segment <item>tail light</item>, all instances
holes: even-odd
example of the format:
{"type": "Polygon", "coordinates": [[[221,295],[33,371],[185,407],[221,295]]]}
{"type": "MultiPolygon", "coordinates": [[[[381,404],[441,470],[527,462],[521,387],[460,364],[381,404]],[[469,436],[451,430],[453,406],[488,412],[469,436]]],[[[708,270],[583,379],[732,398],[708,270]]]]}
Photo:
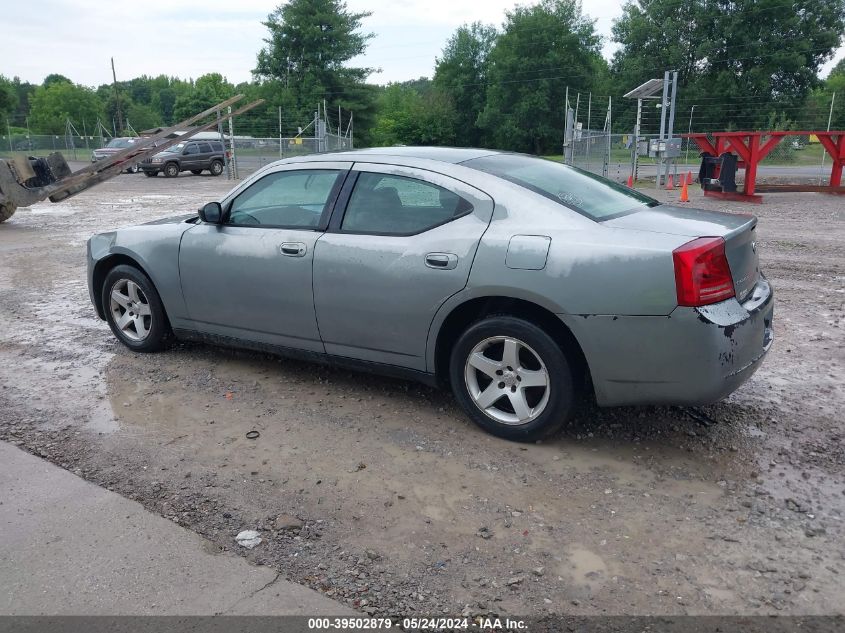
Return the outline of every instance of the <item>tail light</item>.
{"type": "Polygon", "coordinates": [[[735,292],[730,267],[726,256],[724,239],[720,237],[701,237],[685,244],[673,251],[677,295],[678,305],[683,306],[702,306],[722,301],[735,296],[735,292]]]}

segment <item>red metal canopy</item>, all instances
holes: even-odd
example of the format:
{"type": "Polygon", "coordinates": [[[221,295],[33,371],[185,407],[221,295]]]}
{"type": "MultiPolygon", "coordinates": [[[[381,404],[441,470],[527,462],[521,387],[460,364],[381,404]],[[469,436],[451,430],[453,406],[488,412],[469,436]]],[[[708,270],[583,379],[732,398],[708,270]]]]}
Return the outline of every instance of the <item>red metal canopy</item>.
{"type": "MultiPolygon", "coordinates": [[[[729,195],[721,192],[721,197],[733,197],[759,202],[762,198],[755,194],[757,169],[758,165],[785,136],[816,136],[832,159],[832,165],[830,178],[827,188],[814,189],[840,193],[843,170],[845,166],[845,131],[776,131],[695,133],[681,136],[694,140],[702,152],[707,152],[716,157],[727,151],[733,151],[739,156],[738,168],[745,170],[744,192],[729,195]]],[[[705,195],[720,195],[720,192],[705,191],[705,195]]]]}

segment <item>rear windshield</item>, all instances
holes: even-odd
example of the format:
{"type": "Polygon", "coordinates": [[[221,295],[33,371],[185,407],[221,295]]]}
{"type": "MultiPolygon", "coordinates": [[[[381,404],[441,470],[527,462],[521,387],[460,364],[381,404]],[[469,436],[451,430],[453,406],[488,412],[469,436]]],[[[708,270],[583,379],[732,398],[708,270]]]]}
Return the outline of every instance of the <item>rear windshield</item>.
{"type": "Polygon", "coordinates": [[[500,177],[544,196],[597,221],[608,219],[647,207],[659,205],[657,200],[602,177],[555,161],[515,154],[501,154],[465,161],[463,165],[500,177]]]}

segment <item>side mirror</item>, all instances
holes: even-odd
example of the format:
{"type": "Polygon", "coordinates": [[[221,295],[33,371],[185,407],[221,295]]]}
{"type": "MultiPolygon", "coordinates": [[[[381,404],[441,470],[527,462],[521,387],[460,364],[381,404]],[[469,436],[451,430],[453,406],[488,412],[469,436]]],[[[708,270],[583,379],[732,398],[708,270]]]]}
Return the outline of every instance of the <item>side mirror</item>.
{"type": "Polygon", "coordinates": [[[214,201],[215,202],[210,202],[203,206],[198,212],[200,218],[204,223],[218,224],[222,224],[223,212],[220,202],[214,201]]]}

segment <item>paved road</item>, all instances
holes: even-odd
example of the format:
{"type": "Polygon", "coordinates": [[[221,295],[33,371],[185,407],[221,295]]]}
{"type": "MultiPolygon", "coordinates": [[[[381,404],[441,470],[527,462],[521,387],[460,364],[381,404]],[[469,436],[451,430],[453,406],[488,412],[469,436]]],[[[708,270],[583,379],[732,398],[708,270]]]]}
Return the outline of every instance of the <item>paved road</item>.
{"type": "Polygon", "coordinates": [[[203,538],[143,509],[141,505],[97,486],[6,443],[0,443],[0,615],[276,615],[355,614],[351,610],[300,585],[280,579],[276,571],[268,567],[250,565],[246,560],[231,553],[224,553],[203,538]]]}

